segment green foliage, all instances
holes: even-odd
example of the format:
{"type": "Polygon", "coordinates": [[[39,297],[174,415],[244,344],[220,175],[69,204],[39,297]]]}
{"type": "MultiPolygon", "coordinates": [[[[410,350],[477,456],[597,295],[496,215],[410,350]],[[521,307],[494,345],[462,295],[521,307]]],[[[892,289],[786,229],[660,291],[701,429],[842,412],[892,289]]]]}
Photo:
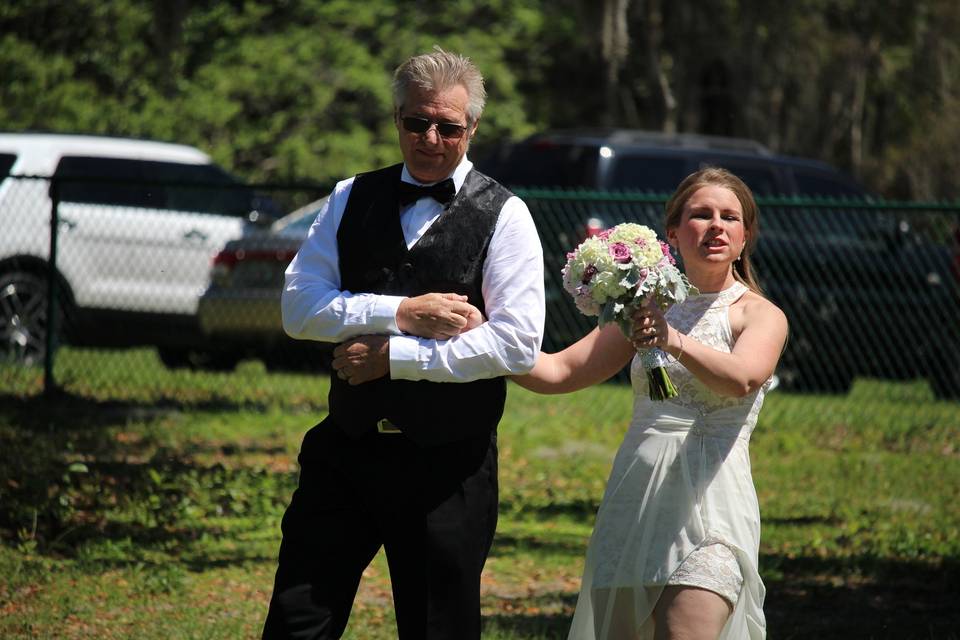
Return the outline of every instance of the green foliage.
{"type": "Polygon", "coordinates": [[[960,11],[955,3],[935,0],[875,4],[834,0],[776,3],[737,0],[624,2],[622,52],[610,43],[608,3],[559,0],[450,1],[438,6],[388,0],[305,0],[301,2],[160,2],[144,0],[0,2],[0,64],[6,73],[0,89],[0,127],[9,130],[38,129],[138,136],[190,143],[209,151],[221,163],[252,180],[311,180],[322,184],[398,160],[389,87],[392,70],[405,58],[437,45],[472,56],[486,76],[490,104],[474,144],[476,156],[544,127],[611,125],[744,136],[757,139],[780,151],[822,159],[851,170],[878,191],[902,199],[956,198],[954,177],[958,166],[960,87],[960,11]]]}
{"type": "MultiPolygon", "coordinates": [[[[304,432],[323,417],[328,378],[322,375],[272,374],[250,361],[231,374],[166,371],[150,351],[113,352],[65,349],[57,377],[67,381],[67,392],[59,398],[23,397],[26,386],[0,398],[0,611],[0,636],[5,638],[60,637],[65,627],[76,637],[128,638],[254,638],[259,633],[275,569],[280,517],[296,485],[296,455],[304,432]]],[[[960,469],[956,436],[960,404],[935,401],[925,382],[894,384],[860,379],[847,396],[803,396],[774,391],[768,397],[750,448],[762,515],[761,572],[768,590],[766,611],[773,637],[877,637],[955,638],[960,548],[960,469]]],[[[538,396],[511,384],[499,438],[501,507],[498,532],[483,578],[484,639],[565,638],[582,570],[584,553],[612,458],[629,421],[632,397],[628,386],[609,384],[567,395],[538,396]]],[[[395,638],[388,568],[380,555],[366,572],[346,637],[367,640],[395,638]]]]}
{"type": "Polygon", "coordinates": [[[5,33],[0,59],[10,78],[0,90],[0,121],[5,129],[41,129],[149,137],[192,144],[207,150],[217,161],[253,180],[312,180],[322,184],[399,160],[392,120],[391,74],[402,59],[438,44],[473,56],[487,75],[492,107],[482,129],[487,141],[529,133],[513,67],[505,61],[502,43],[513,41],[512,50],[537,37],[539,15],[534,2],[450,3],[444,11],[425,11],[386,1],[367,3],[318,1],[294,3],[162,3],[131,0],[106,3],[82,2],[63,8],[46,3],[0,7],[0,32],[5,33]]]}

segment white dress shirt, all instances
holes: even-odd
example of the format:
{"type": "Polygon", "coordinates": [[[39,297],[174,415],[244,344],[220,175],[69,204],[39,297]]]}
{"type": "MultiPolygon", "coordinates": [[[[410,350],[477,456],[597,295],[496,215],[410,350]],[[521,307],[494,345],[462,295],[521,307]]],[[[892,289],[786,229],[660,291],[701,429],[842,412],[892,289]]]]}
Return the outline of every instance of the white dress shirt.
{"type": "MultiPolygon", "coordinates": [[[[510,197],[502,207],[483,267],[482,289],[486,320],[481,326],[444,341],[401,334],[396,323],[396,314],[403,297],[341,290],[337,233],[355,178],[339,182],[318,215],[300,249],[286,271],[281,303],[284,331],[295,338],[339,343],[360,335],[389,334],[390,376],[394,379],[462,382],[528,372],[533,366],[541,346],[544,322],[544,279],[542,250],[533,220],[526,205],[518,197],[510,197]]],[[[443,211],[443,205],[430,198],[424,198],[398,211],[407,247],[412,247],[443,211]]],[[[458,193],[473,165],[465,156],[451,176],[458,193]]],[[[401,180],[419,185],[404,166],[401,180]]]]}

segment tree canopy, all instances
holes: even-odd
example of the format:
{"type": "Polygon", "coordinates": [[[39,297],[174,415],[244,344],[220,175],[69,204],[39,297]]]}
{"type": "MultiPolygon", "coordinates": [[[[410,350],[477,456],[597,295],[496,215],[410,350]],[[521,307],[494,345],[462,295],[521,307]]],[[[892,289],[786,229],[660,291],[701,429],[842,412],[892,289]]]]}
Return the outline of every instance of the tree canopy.
{"type": "Polygon", "coordinates": [[[825,0],[772,3],[759,0],[487,0],[451,0],[440,5],[414,0],[308,0],[273,2],[250,0],[76,0],[72,2],[0,0],[0,129],[45,130],[145,137],[194,144],[246,179],[261,181],[307,180],[324,183],[398,160],[389,83],[396,64],[435,45],[471,56],[486,76],[489,100],[475,144],[475,151],[546,128],[605,125],[743,136],[759,140],[779,152],[822,159],[849,171],[874,190],[894,198],[960,198],[956,175],[960,165],[960,7],[954,0],[892,0],[883,3],[825,0]]]}

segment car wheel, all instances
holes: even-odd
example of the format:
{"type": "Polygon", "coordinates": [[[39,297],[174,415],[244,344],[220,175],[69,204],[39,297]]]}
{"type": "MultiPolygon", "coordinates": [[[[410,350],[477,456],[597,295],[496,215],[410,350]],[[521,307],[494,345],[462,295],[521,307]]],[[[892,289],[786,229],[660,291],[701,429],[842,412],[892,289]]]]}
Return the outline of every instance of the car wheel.
{"type": "Polygon", "coordinates": [[[262,353],[261,357],[267,370],[273,372],[283,372],[328,373],[332,371],[332,364],[334,344],[330,343],[306,342],[286,340],[282,346],[273,348],[262,353]]]}
{"type": "Polygon", "coordinates": [[[846,394],[852,385],[853,377],[851,372],[840,367],[826,367],[808,360],[783,361],[776,372],[780,388],[787,391],[806,393],[846,394]]]}
{"type": "Polygon", "coordinates": [[[929,384],[936,398],[943,400],[960,400],[960,366],[948,356],[944,355],[934,360],[939,364],[928,375],[929,384]]]}
{"type": "Polygon", "coordinates": [[[223,371],[232,371],[240,360],[239,355],[224,351],[199,351],[181,347],[158,347],[158,354],[161,361],[167,368],[172,369],[188,368],[194,370],[223,371]]]}
{"type": "MultiPolygon", "coordinates": [[[[47,299],[48,293],[47,278],[27,271],[12,271],[0,275],[0,361],[28,366],[43,366],[46,353],[48,324],[48,310],[47,299]]],[[[58,311],[58,318],[63,318],[62,307],[58,311]]]]}
{"type": "Polygon", "coordinates": [[[954,371],[931,377],[930,384],[936,398],[943,400],[960,400],[960,373],[954,371]]]}
{"type": "Polygon", "coordinates": [[[199,370],[216,371],[230,371],[234,370],[240,359],[239,355],[230,352],[222,351],[191,351],[190,356],[191,364],[192,368],[199,370]]]}
{"type": "Polygon", "coordinates": [[[172,369],[186,368],[190,366],[189,350],[184,348],[158,347],[158,355],[160,360],[167,368],[172,369]]]}

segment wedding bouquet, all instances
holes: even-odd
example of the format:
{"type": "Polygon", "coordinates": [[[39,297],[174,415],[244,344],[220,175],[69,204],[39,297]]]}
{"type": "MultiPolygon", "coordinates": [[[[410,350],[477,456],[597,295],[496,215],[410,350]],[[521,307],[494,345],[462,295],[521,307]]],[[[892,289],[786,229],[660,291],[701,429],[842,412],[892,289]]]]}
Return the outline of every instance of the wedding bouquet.
{"type": "MultiPolygon", "coordinates": [[[[584,240],[574,251],[567,254],[567,262],[562,271],[564,288],[571,294],[578,309],[587,316],[599,316],[600,327],[615,321],[629,340],[632,335],[633,313],[651,298],[664,310],[672,304],[682,302],[694,288],[676,266],[668,245],[658,239],[654,231],[643,225],[632,223],[623,223],[584,240]]],[[[658,348],[643,351],[642,360],[648,376],[650,397],[654,400],[676,397],[677,391],[666,372],[667,354],[658,348]]]]}

